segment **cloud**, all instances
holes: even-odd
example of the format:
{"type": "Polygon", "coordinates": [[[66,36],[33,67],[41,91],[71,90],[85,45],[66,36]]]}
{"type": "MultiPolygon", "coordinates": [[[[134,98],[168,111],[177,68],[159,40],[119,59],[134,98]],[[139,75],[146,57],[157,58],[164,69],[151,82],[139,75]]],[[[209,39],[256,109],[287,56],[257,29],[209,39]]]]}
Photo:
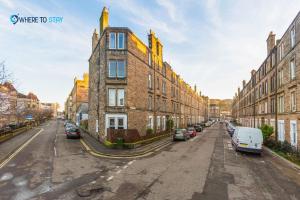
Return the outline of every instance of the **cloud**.
{"type": "MultiPolygon", "coordinates": [[[[58,10],[54,13],[62,13],[64,20],[62,24],[20,24],[12,25],[9,21],[9,16],[16,10],[11,8],[6,8],[0,15],[0,21],[2,31],[0,33],[0,44],[2,48],[0,50],[0,59],[5,59],[8,67],[15,75],[18,80],[20,90],[25,92],[32,91],[36,93],[40,99],[47,101],[54,101],[62,104],[65,98],[71,89],[74,76],[81,76],[83,72],[88,72],[88,60],[90,53],[90,30],[88,26],[78,18],[67,13],[66,10],[58,10]],[[60,82],[60,85],[55,84],[60,82]]],[[[34,4],[29,2],[14,2],[21,16],[52,16],[53,12],[43,6],[34,4]]]]}
{"type": "Polygon", "coordinates": [[[13,4],[11,0],[0,0],[0,4],[1,4],[6,7],[9,8],[14,8],[15,7],[14,2],[13,4]]]}
{"type": "MultiPolygon", "coordinates": [[[[166,17],[160,14],[156,13],[152,7],[146,7],[140,4],[136,1],[124,0],[120,0],[116,2],[111,2],[111,7],[117,7],[121,9],[123,14],[126,14],[127,18],[134,24],[146,30],[152,29],[156,32],[162,35],[169,41],[173,43],[182,43],[188,40],[187,36],[186,38],[184,23],[183,25],[181,19],[177,17],[181,15],[175,15],[175,11],[179,13],[179,11],[171,1],[163,1],[159,3],[169,13],[169,17],[172,21],[164,20],[166,17]],[[181,23],[180,26],[175,23],[181,23]]],[[[152,6],[157,6],[156,4],[152,6]]]]}

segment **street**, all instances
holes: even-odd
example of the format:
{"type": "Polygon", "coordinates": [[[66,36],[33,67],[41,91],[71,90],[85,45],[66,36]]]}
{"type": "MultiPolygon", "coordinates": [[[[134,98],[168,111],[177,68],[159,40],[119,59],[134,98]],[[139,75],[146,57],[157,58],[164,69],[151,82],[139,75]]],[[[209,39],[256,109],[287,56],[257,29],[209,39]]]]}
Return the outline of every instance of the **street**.
{"type": "MultiPolygon", "coordinates": [[[[300,171],[289,166],[281,160],[265,152],[261,156],[236,152],[232,148],[229,135],[226,133],[224,125],[217,123],[186,142],[175,142],[170,146],[157,150],[149,156],[143,158],[129,159],[112,159],[95,157],[84,151],[79,140],[67,140],[64,133],[63,122],[52,120],[39,127],[32,130],[25,134],[35,137],[32,141],[7,162],[0,170],[0,196],[2,200],[11,199],[17,200],[26,199],[147,199],[179,199],[202,199],[206,200],[219,199],[288,199],[293,200],[300,199],[300,171]],[[88,187],[90,191],[83,195],[88,187]]],[[[0,152],[8,152],[7,147],[13,145],[20,145],[19,139],[26,141],[31,137],[23,135],[14,138],[0,145],[0,152]]],[[[5,157],[1,154],[1,160],[5,157]]]]}

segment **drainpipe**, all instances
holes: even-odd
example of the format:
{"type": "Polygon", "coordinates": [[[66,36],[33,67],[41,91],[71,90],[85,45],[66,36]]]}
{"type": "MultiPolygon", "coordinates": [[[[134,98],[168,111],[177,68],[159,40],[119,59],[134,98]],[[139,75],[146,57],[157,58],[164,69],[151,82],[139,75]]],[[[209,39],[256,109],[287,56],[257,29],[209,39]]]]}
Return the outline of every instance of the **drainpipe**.
{"type": "MultiPolygon", "coordinates": [[[[255,129],[256,123],[256,118],[255,120],[256,110],[256,89],[254,86],[254,100],[253,109],[253,113],[254,127],[255,129]]],[[[255,86],[256,84],[256,77],[255,79],[255,86]]]]}
{"type": "Polygon", "coordinates": [[[156,112],[156,68],[157,66],[156,61],[156,57],[154,54],[154,65],[152,60],[153,74],[153,88],[154,86],[153,90],[154,92],[153,99],[154,97],[153,113],[153,130],[155,134],[156,132],[157,123],[156,119],[157,121],[156,112]]]}
{"type": "MultiPolygon", "coordinates": [[[[278,89],[277,82],[277,68],[278,70],[277,61],[277,55],[275,52],[275,140],[278,141],[278,109],[277,94],[278,89]]],[[[276,49],[276,47],[275,47],[273,51],[277,50],[276,49]]],[[[272,63],[272,58],[271,61],[272,63]]]]}

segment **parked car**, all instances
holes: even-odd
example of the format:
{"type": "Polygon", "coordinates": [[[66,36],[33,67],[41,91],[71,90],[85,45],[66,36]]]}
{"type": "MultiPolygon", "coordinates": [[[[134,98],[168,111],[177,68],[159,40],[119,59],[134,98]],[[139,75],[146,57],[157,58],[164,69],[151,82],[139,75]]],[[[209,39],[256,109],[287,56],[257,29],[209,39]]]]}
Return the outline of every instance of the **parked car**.
{"type": "Polygon", "coordinates": [[[198,134],[197,133],[194,127],[188,127],[187,131],[190,136],[190,137],[194,137],[198,134]]]}
{"type": "Polygon", "coordinates": [[[64,124],[65,128],[67,124],[70,124],[70,121],[66,120],[65,119],[64,124]]]}
{"type": "Polygon", "coordinates": [[[174,141],[179,140],[185,140],[185,141],[190,138],[189,134],[188,134],[186,129],[176,129],[174,133],[173,138],[174,141]]]}
{"type": "Polygon", "coordinates": [[[227,126],[227,130],[230,136],[232,137],[233,134],[236,128],[231,124],[229,123],[227,126]]]}
{"type": "Polygon", "coordinates": [[[235,130],[231,140],[233,146],[236,151],[240,151],[251,152],[260,154],[262,150],[263,137],[262,132],[261,130],[256,128],[242,127],[237,127],[235,130]]]}
{"type": "Polygon", "coordinates": [[[212,123],[210,122],[212,121],[207,121],[205,124],[206,127],[210,127],[212,123]]]}
{"type": "Polygon", "coordinates": [[[202,126],[198,125],[195,125],[194,127],[197,133],[198,132],[202,132],[203,129],[202,126]]]}
{"type": "Polygon", "coordinates": [[[74,126],[70,128],[65,131],[67,139],[72,138],[80,138],[81,136],[80,137],[80,132],[79,128],[78,128],[74,126]]]}
{"type": "Polygon", "coordinates": [[[66,131],[67,131],[73,128],[73,129],[76,128],[78,128],[73,124],[68,123],[67,125],[66,123],[65,130],[66,131]]]}

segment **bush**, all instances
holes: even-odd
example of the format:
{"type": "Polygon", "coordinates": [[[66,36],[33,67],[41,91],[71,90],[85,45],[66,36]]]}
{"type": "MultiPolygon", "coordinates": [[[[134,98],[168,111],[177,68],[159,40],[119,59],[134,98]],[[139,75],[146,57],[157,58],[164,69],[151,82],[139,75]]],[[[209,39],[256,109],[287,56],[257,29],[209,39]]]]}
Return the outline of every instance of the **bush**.
{"type": "Polygon", "coordinates": [[[293,148],[291,144],[289,142],[285,141],[282,143],[281,144],[281,149],[280,150],[285,153],[293,153],[293,148]]]}
{"type": "Polygon", "coordinates": [[[153,129],[151,128],[147,128],[146,133],[148,135],[154,134],[153,133],[153,129]]]}
{"type": "Polygon", "coordinates": [[[263,140],[265,144],[266,142],[270,137],[273,133],[274,132],[273,127],[265,124],[266,125],[262,125],[260,128],[263,134],[263,140]]]}
{"type": "Polygon", "coordinates": [[[174,123],[172,119],[168,119],[167,122],[167,129],[168,131],[172,130],[173,126],[174,128],[174,123]]]}

